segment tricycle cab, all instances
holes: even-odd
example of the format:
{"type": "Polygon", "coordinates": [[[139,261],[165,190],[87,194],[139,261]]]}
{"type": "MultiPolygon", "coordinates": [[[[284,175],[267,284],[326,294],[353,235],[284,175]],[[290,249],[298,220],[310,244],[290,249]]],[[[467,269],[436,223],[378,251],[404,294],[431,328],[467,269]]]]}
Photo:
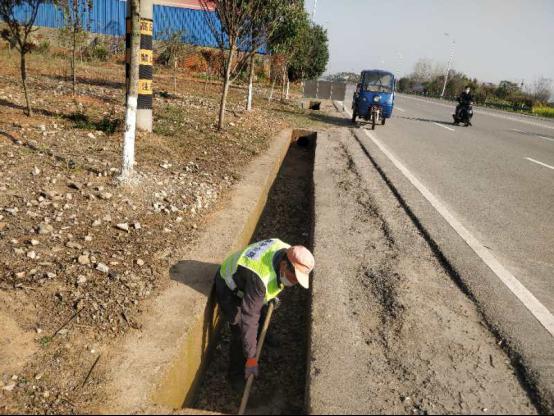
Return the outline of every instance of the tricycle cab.
{"type": "Polygon", "coordinates": [[[356,117],[360,117],[370,121],[376,112],[380,118],[381,123],[384,124],[384,120],[390,118],[392,115],[394,104],[395,78],[393,74],[389,72],[381,70],[366,70],[361,72],[360,79],[354,94],[352,106],[353,112],[353,121],[356,117]]]}

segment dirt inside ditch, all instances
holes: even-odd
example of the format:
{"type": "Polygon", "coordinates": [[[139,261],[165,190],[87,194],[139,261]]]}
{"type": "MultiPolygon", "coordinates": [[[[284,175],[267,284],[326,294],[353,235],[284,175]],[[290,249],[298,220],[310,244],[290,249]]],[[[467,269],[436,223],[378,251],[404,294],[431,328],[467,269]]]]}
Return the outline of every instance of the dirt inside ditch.
{"type": "MultiPolygon", "coordinates": [[[[265,345],[260,361],[260,377],[255,381],[246,414],[298,414],[304,412],[304,404],[306,372],[306,360],[308,336],[308,312],[309,292],[297,286],[284,291],[280,297],[281,304],[274,314],[270,327],[270,334],[280,342],[276,349],[265,345]]],[[[297,130],[293,136],[293,142],[268,197],[268,201],[252,240],[256,241],[268,238],[277,237],[290,244],[300,244],[311,248],[312,219],[313,165],[316,133],[297,130]]],[[[240,404],[241,394],[234,393],[226,377],[228,372],[230,331],[224,324],[210,363],[207,367],[192,407],[196,409],[224,413],[237,413],[240,404]]]]}

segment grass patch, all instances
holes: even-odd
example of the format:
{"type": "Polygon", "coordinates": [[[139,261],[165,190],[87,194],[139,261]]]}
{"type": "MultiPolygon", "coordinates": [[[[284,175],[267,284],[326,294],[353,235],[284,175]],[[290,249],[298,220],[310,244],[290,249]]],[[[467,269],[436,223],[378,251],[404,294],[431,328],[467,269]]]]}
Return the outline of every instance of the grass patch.
{"type": "Polygon", "coordinates": [[[89,116],[81,112],[75,112],[63,117],[74,123],[74,127],[80,129],[97,131],[101,131],[107,134],[112,134],[116,132],[122,124],[122,120],[111,117],[104,117],[98,121],[91,120],[89,116]]]}
{"type": "Polygon", "coordinates": [[[185,114],[183,109],[177,106],[173,105],[167,105],[162,109],[156,112],[156,118],[153,129],[154,133],[166,136],[171,136],[184,127],[185,127],[184,118],[185,118],[185,114]]]}
{"type": "Polygon", "coordinates": [[[40,337],[39,341],[38,341],[41,346],[41,347],[45,348],[49,345],[52,340],[52,337],[50,336],[45,336],[41,338],[40,337]]]}

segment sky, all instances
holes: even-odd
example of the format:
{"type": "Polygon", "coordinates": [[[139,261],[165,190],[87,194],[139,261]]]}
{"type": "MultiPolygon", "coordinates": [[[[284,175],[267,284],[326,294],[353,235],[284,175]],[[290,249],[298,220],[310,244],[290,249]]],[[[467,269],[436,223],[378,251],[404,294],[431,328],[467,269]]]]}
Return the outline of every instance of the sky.
{"type": "Polygon", "coordinates": [[[529,85],[541,75],[554,80],[554,0],[341,0],[305,0],[306,10],[312,15],[314,2],[317,1],[314,21],[328,29],[330,56],[326,74],[346,71],[359,73],[362,69],[378,68],[390,70],[400,77],[412,72],[415,62],[421,58],[427,58],[446,66],[454,44],[453,68],[481,81],[496,82],[508,80],[529,85]]]}

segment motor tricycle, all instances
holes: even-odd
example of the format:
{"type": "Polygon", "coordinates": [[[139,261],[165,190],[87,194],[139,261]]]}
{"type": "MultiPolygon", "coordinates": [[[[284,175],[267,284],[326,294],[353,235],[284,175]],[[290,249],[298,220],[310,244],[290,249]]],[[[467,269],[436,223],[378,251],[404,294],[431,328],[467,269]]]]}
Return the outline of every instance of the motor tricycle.
{"type": "Polygon", "coordinates": [[[355,123],[358,117],[369,121],[374,129],[377,123],[385,125],[387,119],[391,117],[394,105],[395,79],[394,75],[389,72],[381,70],[365,70],[361,72],[360,81],[357,85],[353,98],[352,109],[352,122],[355,123]]]}

